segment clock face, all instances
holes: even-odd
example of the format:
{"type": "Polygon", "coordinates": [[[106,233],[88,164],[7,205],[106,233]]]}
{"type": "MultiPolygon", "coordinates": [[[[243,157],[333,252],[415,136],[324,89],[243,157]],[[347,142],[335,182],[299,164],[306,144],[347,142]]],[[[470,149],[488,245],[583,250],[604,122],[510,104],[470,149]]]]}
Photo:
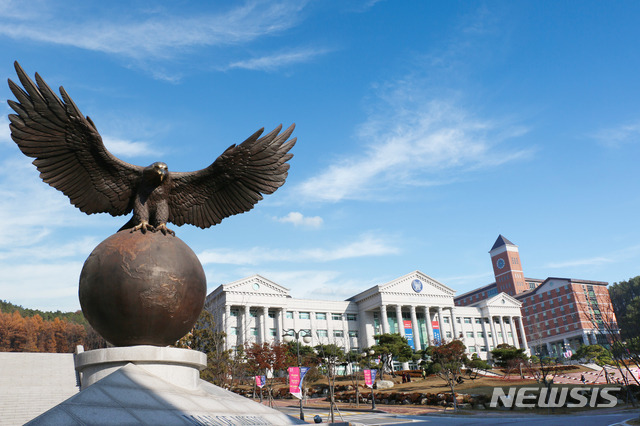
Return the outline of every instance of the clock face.
{"type": "Polygon", "coordinates": [[[423,285],[421,281],[417,279],[414,279],[411,284],[414,291],[417,292],[421,292],[422,288],[423,290],[423,285]]]}
{"type": "Polygon", "coordinates": [[[499,269],[500,269],[504,268],[505,264],[505,263],[504,259],[501,258],[497,260],[496,264],[499,269]]]}

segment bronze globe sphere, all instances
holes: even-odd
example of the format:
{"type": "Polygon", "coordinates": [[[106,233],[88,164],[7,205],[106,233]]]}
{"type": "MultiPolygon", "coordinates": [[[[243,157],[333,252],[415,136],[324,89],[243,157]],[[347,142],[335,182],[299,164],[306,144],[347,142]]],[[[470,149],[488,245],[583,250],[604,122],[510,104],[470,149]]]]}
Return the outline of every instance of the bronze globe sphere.
{"type": "Polygon", "coordinates": [[[123,230],[109,237],[96,247],[85,262],[80,276],[79,297],[82,310],[89,323],[109,342],[116,346],[146,345],[165,346],[175,343],[193,327],[203,307],[206,294],[206,280],[203,268],[194,252],[179,238],[157,232],[146,232],[123,230]]]}

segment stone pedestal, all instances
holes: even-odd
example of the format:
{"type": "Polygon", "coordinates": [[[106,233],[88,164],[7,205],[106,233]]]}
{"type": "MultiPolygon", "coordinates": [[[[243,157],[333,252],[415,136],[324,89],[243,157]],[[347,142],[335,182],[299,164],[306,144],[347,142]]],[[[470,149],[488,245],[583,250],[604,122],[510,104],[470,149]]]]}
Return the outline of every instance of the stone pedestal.
{"type": "Polygon", "coordinates": [[[75,368],[80,377],[81,390],[82,390],[130,363],[135,365],[172,384],[187,389],[196,389],[200,380],[199,372],[206,367],[206,354],[195,350],[167,347],[145,346],[114,347],[94,350],[85,352],[79,351],[75,359],[75,368]]]}

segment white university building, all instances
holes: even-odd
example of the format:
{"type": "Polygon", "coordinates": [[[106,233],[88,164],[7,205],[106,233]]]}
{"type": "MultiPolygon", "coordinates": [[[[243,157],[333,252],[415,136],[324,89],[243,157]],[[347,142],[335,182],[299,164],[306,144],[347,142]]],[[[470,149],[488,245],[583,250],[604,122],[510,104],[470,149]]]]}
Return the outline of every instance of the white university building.
{"type": "Polygon", "coordinates": [[[416,351],[439,341],[447,342],[457,338],[463,341],[469,354],[477,353],[482,359],[487,359],[489,352],[499,344],[505,343],[528,350],[521,314],[522,303],[504,292],[468,306],[454,306],[454,290],[417,270],[387,283],[372,287],[343,301],[292,298],[288,289],[259,275],[254,275],[241,280],[219,286],[206,297],[205,308],[214,315],[216,330],[226,332],[226,349],[248,343],[283,342],[283,336],[292,330],[311,337],[310,346],[321,344],[336,344],[348,351],[358,352],[375,344],[374,335],[385,333],[400,333],[416,351]]]}

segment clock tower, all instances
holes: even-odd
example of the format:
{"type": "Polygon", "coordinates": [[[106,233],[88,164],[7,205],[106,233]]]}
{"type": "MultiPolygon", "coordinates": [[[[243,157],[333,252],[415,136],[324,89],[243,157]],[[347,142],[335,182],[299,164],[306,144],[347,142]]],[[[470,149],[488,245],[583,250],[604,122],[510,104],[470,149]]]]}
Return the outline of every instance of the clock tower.
{"type": "Polygon", "coordinates": [[[489,252],[491,259],[498,292],[504,292],[512,296],[523,292],[529,290],[529,287],[525,281],[519,254],[518,247],[506,238],[500,235],[489,252]]]}

